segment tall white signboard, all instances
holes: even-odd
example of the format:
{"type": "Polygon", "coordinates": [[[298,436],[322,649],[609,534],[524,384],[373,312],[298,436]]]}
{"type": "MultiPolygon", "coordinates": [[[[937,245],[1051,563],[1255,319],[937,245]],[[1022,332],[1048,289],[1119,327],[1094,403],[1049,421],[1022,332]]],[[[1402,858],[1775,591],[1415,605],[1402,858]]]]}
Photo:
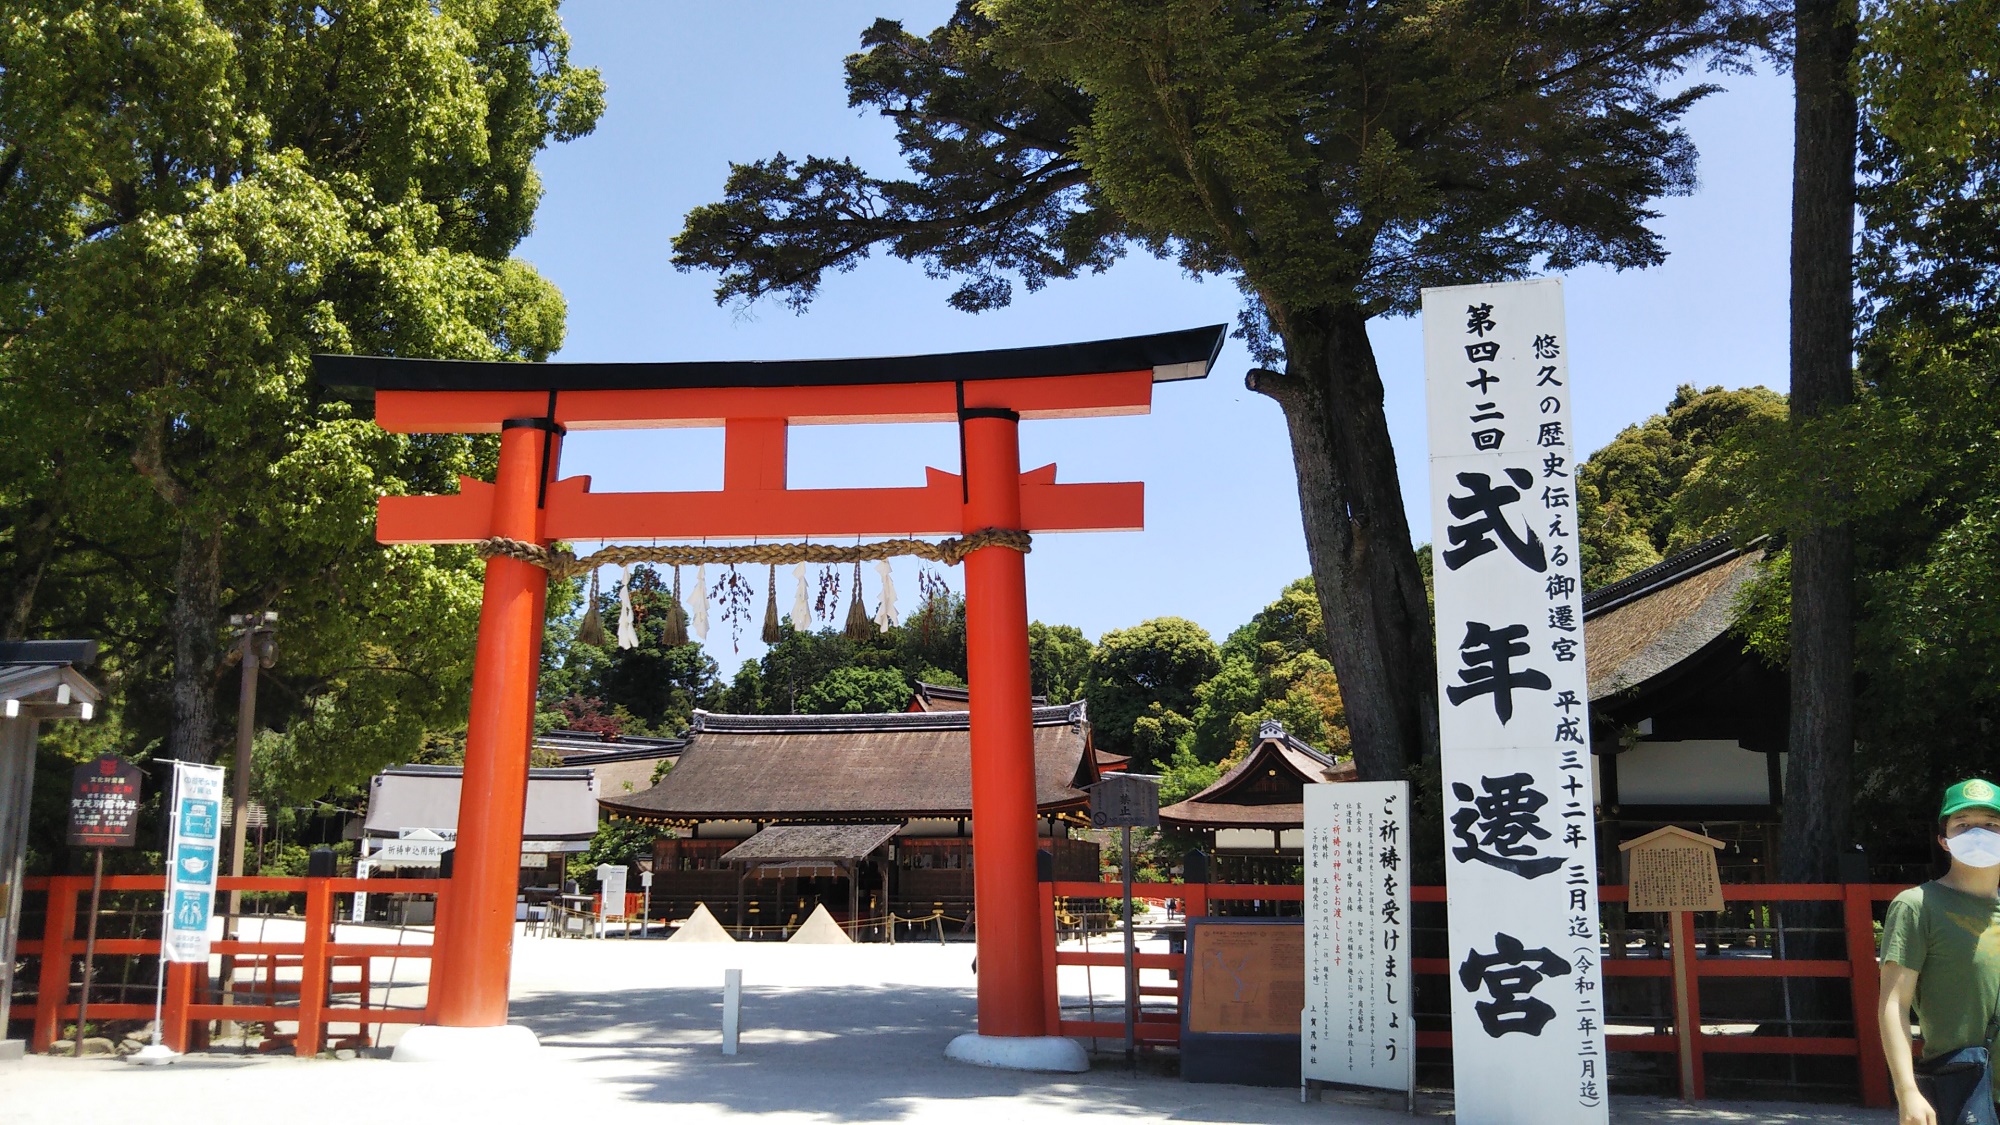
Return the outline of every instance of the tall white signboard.
{"type": "Polygon", "coordinates": [[[209,927],[216,888],[224,768],[175,761],[167,860],[168,866],[162,953],[165,961],[207,963],[210,945],[209,927]]]}
{"type": "Polygon", "coordinates": [[[1305,870],[1305,1004],[1301,1017],[1301,1078],[1414,1092],[1414,1024],[1409,957],[1410,910],[1407,782],[1354,783],[1304,786],[1305,870]]]}
{"type": "Polygon", "coordinates": [[[1423,294],[1449,928],[1456,1107],[1464,1125],[1606,1122],[1607,1103],[1587,687],[1574,480],[1575,455],[1561,282],[1541,281],[1428,289],[1423,294]]]}

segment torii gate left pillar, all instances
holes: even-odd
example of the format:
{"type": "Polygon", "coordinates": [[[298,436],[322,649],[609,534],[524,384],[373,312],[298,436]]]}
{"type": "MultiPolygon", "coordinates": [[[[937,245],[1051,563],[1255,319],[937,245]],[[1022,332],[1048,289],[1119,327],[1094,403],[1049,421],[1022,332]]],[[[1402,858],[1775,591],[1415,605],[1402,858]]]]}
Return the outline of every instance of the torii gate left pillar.
{"type": "MultiPolygon", "coordinates": [[[[500,432],[501,450],[493,483],[464,479],[456,496],[384,497],[378,509],[378,538],[384,542],[474,542],[497,536],[545,546],[554,540],[685,539],[971,533],[980,530],[1137,530],[1144,520],[1142,484],[1056,484],[1054,466],[1019,472],[1019,420],[1145,413],[1156,381],[1203,377],[1219,350],[1224,328],[1213,328],[1059,347],[893,359],[734,364],[554,365],[315,357],[322,383],[375,390],[377,423],[400,432],[500,432]],[[922,488],[789,489],[785,431],[793,424],[954,421],[961,427],[961,475],[930,469],[922,488]],[[587,478],[557,478],[561,436],[569,429],[705,426],[725,428],[725,485],[717,492],[592,494],[587,478]]],[[[966,557],[972,793],[979,976],[978,1032],[954,1039],[947,1054],[983,1065],[1046,1070],[1087,1070],[1087,1060],[1045,998],[1036,856],[1039,812],[1031,719],[1024,556],[990,545],[966,557]]],[[[432,1024],[410,1030],[396,1051],[398,1060],[484,1056],[534,1046],[529,1029],[506,1024],[517,871],[547,578],[539,567],[495,556],[485,576],[452,889],[443,906],[432,970],[432,1024]]]]}

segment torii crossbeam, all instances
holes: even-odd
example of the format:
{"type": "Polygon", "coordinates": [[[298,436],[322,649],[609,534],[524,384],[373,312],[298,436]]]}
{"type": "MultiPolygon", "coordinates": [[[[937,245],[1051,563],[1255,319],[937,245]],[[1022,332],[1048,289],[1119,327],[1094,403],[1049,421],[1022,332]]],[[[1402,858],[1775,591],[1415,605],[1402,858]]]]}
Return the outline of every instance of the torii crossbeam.
{"type": "MultiPolygon", "coordinates": [[[[1017,430],[1020,420],[1147,414],[1155,383],[1205,377],[1226,336],[1223,326],[1067,345],[920,356],[804,361],[598,364],[477,362],[315,355],[319,382],[374,395],[376,423],[396,433],[499,432],[502,443],[494,482],[464,479],[456,496],[383,496],[377,514],[381,542],[474,542],[497,536],[533,542],[970,533],[988,528],[1033,531],[1136,530],[1143,526],[1144,488],[1140,483],[1057,483],[1054,464],[1021,473],[1017,430]],[[791,488],[785,452],[792,425],[951,421],[961,426],[961,472],[927,469],[924,485],[903,488],[791,488]],[[558,477],[562,437],[568,430],[697,427],[725,429],[724,487],[710,491],[594,494],[587,478],[558,477]]],[[[1023,1057],[1021,1039],[1055,1037],[1059,1019],[1043,989],[1024,557],[1017,550],[988,545],[965,557],[978,965],[978,1040],[1009,1040],[991,1056],[1023,1057]]],[[[530,563],[498,556],[488,560],[476,652],[452,892],[440,923],[432,980],[439,1029],[505,1029],[518,857],[548,575],[530,563]]]]}

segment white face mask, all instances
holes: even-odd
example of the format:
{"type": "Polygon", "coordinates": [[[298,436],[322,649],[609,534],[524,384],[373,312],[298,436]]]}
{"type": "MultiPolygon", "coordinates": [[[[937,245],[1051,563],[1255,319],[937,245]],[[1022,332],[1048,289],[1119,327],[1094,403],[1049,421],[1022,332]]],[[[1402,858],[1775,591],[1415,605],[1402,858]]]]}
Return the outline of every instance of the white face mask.
{"type": "Polygon", "coordinates": [[[1989,868],[2000,864],[2000,832],[1974,826],[1946,840],[1946,848],[1956,860],[1972,868],[1989,868]]]}

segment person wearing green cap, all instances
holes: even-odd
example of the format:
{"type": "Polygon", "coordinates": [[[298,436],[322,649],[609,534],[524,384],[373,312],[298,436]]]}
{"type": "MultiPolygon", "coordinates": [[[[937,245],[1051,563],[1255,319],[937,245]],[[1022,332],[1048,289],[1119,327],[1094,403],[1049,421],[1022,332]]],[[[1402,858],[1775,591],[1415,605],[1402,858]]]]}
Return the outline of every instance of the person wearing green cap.
{"type": "Polygon", "coordinates": [[[1950,858],[1949,870],[1940,878],[1902,892],[1891,902],[1881,931],[1881,1035],[1897,1098],[1900,1125],[1994,1125],[1996,1119],[1989,1060],[2000,1016],[2000,786],[1974,777],[1949,787],[1939,812],[1939,843],[1950,858]],[[1954,1107],[1934,1107],[1918,1084],[1919,1074],[1932,1076],[1932,1095],[1957,1093],[1965,1098],[1965,1106],[1948,1118],[1954,1107]],[[1912,1009],[1923,1036],[1923,1059],[1912,1057],[1912,1009]]]}

